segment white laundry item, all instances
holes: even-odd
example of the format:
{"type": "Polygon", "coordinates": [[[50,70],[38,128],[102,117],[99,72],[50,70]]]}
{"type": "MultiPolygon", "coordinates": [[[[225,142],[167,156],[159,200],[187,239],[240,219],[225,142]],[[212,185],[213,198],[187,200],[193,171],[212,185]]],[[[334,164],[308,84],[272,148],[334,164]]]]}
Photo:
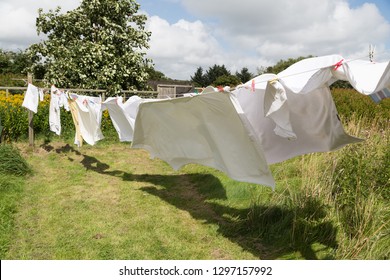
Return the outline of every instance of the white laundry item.
{"type": "Polygon", "coordinates": [[[44,99],[44,94],[43,90],[39,89],[38,91],[39,95],[39,101],[41,101],[41,103],[44,99]]]}
{"type": "Polygon", "coordinates": [[[54,86],[52,86],[51,89],[51,96],[49,110],[49,126],[51,131],[56,133],[58,135],[62,134],[61,133],[61,129],[60,108],[60,94],[58,89],[54,86]]]}
{"type": "Polygon", "coordinates": [[[374,62],[363,60],[353,60],[349,61],[338,55],[329,55],[327,56],[315,57],[302,60],[292,65],[283,71],[277,74],[278,79],[283,86],[294,93],[308,93],[324,85],[329,85],[338,80],[348,81],[359,93],[366,95],[370,95],[383,89],[390,86],[390,62],[374,62]]]}
{"type": "Polygon", "coordinates": [[[124,113],[123,108],[123,97],[108,97],[102,104],[102,111],[108,108],[110,118],[111,118],[113,125],[117,132],[119,137],[120,141],[132,141],[132,130],[131,126],[124,113]]]}
{"type": "Polygon", "coordinates": [[[295,140],[297,138],[295,133],[294,133],[290,123],[288,108],[286,104],[287,98],[287,94],[283,86],[277,81],[271,81],[267,83],[266,93],[267,91],[270,94],[265,95],[264,102],[264,107],[268,109],[265,113],[265,117],[271,117],[275,121],[276,125],[274,130],[275,134],[286,138],[295,140]]]}
{"type": "MultiPolygon", "coordinates": [[[[100,128],[102,111],[101,110],[101,97],[94,97],[71,94],[71,98],[75,99],[75,103],[77,110],[80,133],[82,137],[88,144],[93,145],[98,141],[104,138],[100,128]]],[[[76,131],[75,143],[79,146],[82,144],[79,142],[79,138],[76,131]]]]}
{"type": "MultiPolygon", "coordinates": [[[[132,135],[133,133],[135,124],[135,120],[138,112],[139,106],[141,103],[147,101],[137,96],[131,96],[123,105],[123,110],[126,117],[131,126],[132,130],[132,135]]],[[[131,140],[132,142],[132,138],[131,136],[131,140]]]]}
{"type": "Polygon", "coordinates": [[[61,133],[61,127],[60,108],[62,107],[67,111],[71,110],[69,108],[68,99],[65,93],[57,88],[53,85],[51,87],[51,96],[49,110],[49,126],[51,131],[56,133],[58,135],[62,134],[61,133]]]}
{"type": "Polygon", "coordinates": [[[269,164],[280,162],[295,156],[313,152],[331,151],[342,147],[348,144],[362,141],[363,140],[346,134],[339,119],[338,114],[329,89],[329,85],[338,80],[348,80],[356,90],[363,94],[382,99],[386,97],[386,91],[390,84],[390,63],[376,63],[360,60],[349,61],[338,55],[326,56],[306,59],[298,62],[276,75],[272,74],[261,75],[243,85],[237,88],[234,92],[238,99],[242,108],[257,134],[265,151],[265,155],[269,164]],[[255,88],[254,92],[251,87],[254,82],[255,88]]]}
{"type": "Polygon", "coordinates": [[[345,77],[341,67],[339,67],[335,70],[334,70],[336,63],[343,63],[344,59],[338,55],[331,55],[327,56],[323,56],[305,59],[295,63],[283,71],[277,74],[277,78],[280,83],[291,92],[298,94],[304,94],[323,86],[329,85],[339,79],[344,79],[345,77]]]}
{"type": "Polygon", "coordinates": [[[390,87],[388,87],[381,90],[369,95],[371,98],[375,103],[378,103],[382,100],[386,98],[390,98],[390,87]]]}
{"type": "Polygon", "coordinates": [[[216,92],[214,90],[209,93],[205,93],[191,97],[187,97],[158,101],[145,101],[140,104],[135,124],[134,136],[132,147],[145,149],[149,151],[152,158],[157,157],[169,163],[175,170],[183,166],[190,163],[196,163],[215,168],[222,171],[235,180],[265,185],[274,187],[275,183],[264,156],[264,152],[256,135],[234,96],[225,92],[216,92]]]}
{"type": "Polygon", "coordinates": [[[24,98],[22,105],[24,107],[35,113],[37,113],[38,106],[39,100],[41,95],[43,95],[43,91],[37,87],[29,83],[24,98]]]}
{"type": "Polygon", "coordinates": [[[309,94],[296,94],[286,90],[288,106],[285,102],[280,111],[276,111],[268,117],[265,117],[266,113],[264,107],[265,89],[257,89],[253,93],[249,88],[242,87],[233,92],[237,97],[244,112],[261,142],[268,164],[280,162],[296,156],[314,152],[322,152],[331,151],[342,147],[347,144],[362,141],[362,140],[346,134],[338,117],[336,108],[333,101],[330,91],[328,87],[323,87],[313,91],[309,94]],[[280,133],[276,134],[274,130],[283,131],[284,135],[280,133]],[[294,133],[295,137],[291,137],[288,133],[294,133]],[[276,113],[282,113],[277,116],[276,113]],[[290,127],[292,131],[288,131],[290,127]]]}
{"type": "Polygon", "coordinates": [[[106,100],[102,105],[102,110],[108,109],[110,117],[115,128],[118,134],[120,141],[132,141],[133,139],[134,126],[135,120],[138,110],[138,105],[142,102],[142,98],[136,96],[132,96],[123,104],[123,97],[111,97],[106,100]]]}
{"type": "MultiPolygon", "coordinates": [[[[326,101],[323,101],[330,106],[334,106],[333,100],[330,94],[325,92],[329,91],[328,85],[339,79],[348,81],[360,94],[370,95],[374,94],[378,95],[378,91],[385,90],[390,84],[390,62],[380,63],[374,63],[369,61],[357,60],[348,61],[338,55],[330,55],[321,57],[311,58],[299,61],[277,75],[280,84],[287,93],[287,99],[284,106],[280,106],[280,110],[267,116],[274,120],[276,124],[275,132],[284,131],[280,136],[287,137],[294,134],[294,129],[289,119],[291,118],[289,111],[292,112],[294,106],[299,106],[298,103],[307,102],[305,111],[309,111],[317,105],[318,101],[309,97],[298,97],[294,95],[309,95],[321,89],[332,101],[332,105],[326,101]],[[299,101],[293,102],[297,97],[299,101]]],[[[269,100],[264,104],[266,113],[272,106],[277,107],[279,102],[271,87],[267,87],[265,94],[265,100],[269,100]],[[271,98],[274,102],[268,102],[271,98]]],[[[317,119],[320,125],[329,124],[323,115],[323,119],[317,119]]],[[[331,144],[330,150],[344,146],[331,144]]],[[[312,111],[310,117],[316,117],[316,112],[312,111]]],[[[333,127],[337,127],[336,119],[333,124],[333,127]]],[[[319,112],[323,112],[322,108],[318,108],[319,112]]],[[[333,113],[337,115],[336,108],[333,113]]],[[[340,138],[343,135],[340,130],[340,138]]],[[[334,143],[338,143],[334,138],[334,143]]]]}
{"type": "Polygon", "coordinates": [[[358,60],[345,63],[342,65],[345,76],[344,80],[349,81],[352,86],[360,93],[366,95],[370,95],[377,92],[381,91],[385,88],[390,87],[390,62],[383,62],[383,63],[358,60]]]}
{"type": "Polygon", "coordinates": [[[64,91],[60,91],[59,100],[59,106],[64,108],[66,111],[70,111],[68,100],[67,94],[64,91]]]}

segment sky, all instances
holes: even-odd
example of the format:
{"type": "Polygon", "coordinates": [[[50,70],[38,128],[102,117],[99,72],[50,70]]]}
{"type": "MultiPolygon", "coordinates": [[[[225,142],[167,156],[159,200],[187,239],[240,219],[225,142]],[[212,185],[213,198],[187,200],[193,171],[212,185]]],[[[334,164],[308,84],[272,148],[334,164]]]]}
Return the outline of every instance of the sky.
{"type": "MultiPolygon", "coordinates": [[[[311,55],[316,56],[338,54],[347,59],[368,59],[369,44],[375,46],[374,61],[390,61],[390,0],[272,0],[241,0],[237,1],[215,0],[138,0],[140,12],[149,16],[145,27],[152,32],[147,57],[152,59],[156,70],[163,72],[168,78],[187,80],[193,75],[198,67],[202,67],[205,71],[214,64],[226,66],[233,74],[245,67],[256,75],[258,69],[276,64],[279,60],[311,55]]],[[[46,11],[61,6],[63,12],[76,8],[80,4],[80,0],[0,0],[0,48],[4,50],[23,50],[33,43],[43,39],[37,36],[35,24],[38,7],[46,11]]]]}

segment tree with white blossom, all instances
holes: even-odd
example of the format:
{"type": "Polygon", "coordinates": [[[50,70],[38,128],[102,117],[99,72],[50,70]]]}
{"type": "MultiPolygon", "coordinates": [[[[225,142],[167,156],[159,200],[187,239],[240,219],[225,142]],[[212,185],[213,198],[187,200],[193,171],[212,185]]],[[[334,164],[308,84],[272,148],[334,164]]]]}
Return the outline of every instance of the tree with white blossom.
{"type": "Polygon", "coordinates": [[[134,0],[82,0],[80,7],[62,14],[60,7],[45,13],[39,8],[36,24],[38,34],[46,34],[46,39],[29,47],[29,52],[34,62],[33,68],[45,65],[46,72],[45,77],[46,81],[59,87],[100,88],[107,89],[110,95],[117,93],[122,89],[144,89],[148,76],[147,71],[151,65],[151,61],[145,57],[151,33],[145,30],[146,15],[138,13],[140,5],[134,0]]]}

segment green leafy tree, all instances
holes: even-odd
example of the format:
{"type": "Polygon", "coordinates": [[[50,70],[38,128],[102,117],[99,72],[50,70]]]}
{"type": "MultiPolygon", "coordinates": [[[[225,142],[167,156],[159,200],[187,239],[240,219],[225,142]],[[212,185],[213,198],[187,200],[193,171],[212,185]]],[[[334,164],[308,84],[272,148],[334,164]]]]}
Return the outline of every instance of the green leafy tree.
{"type": "Polygon", "coordinates": [[[145,87],[147,80],[150,61],[145,56],[145,50],[149,47],[148,42],[151,34],[145,30],[146,16],[137,13],[140,6],[135,0],[82,0],[79,7],[64,14],[60,14],[61,8],[44,13],[42,9],[38,10],[39,14],[36,23],[38,35],[42,33],[47,35],[47,39],[30,47],[29,52],[34,62],[33,69],[45,65],[46,69],[45,78],[49,83],[62,87],[99,88],[106,88],[111,95],[122,89],[132,88],[141,89],[145,87]]]}
{"type": "Polygon", "coordinates": [[[26,51],[24,51],[20,50],[16,52],[12,51],[4,51],[0,49],[0,73],[24,74],[26,74],[26,71],[29,66],[31,66],[31,60],[28,55],[26,51]]]}
{"type": "Polygon", "coordinates": [[[154,69],[152,66],[148,68],[147,71],[149,78],[149,80],[158,81],[164,80],[168,80],[168,79],[165,75],[165,74],[160,71],[154,69]]]}
{"type": "Polygon", "coordinates": [[[206,71],[205,77],[205,81],[207,85],[211,85],[212,84],[216,81],[218,77],[223,76],[229,76],[231,75],[230,71],[228,71],[224,65],[220,66],[215,64],[215,65],[209,68],[210,69],[206,71]]]}
{"type": "Polygon", "coordinates": [[[206,78],[203,72],[203,68],[202,67],[198,67],[196,71],[193,76],[189,77],[191,78],[191,82],[197,87],[204,87],[208,86],[206,79],[206,78]]]}
{"type": "Polygon", "coordinates": [[[203,68],[199,66],[193,76],[191,76],[191,82],[196,86],[200,87],[204,87],[209,85],[220,86],[224,86],[228,85],[231,86],[235,86],[239,84],[244,81],[246,82],[251,79],[253,75],[248,71],[248,68],[243,68],[240,73],[236,72],[236,75],[232,75],[230,71],[226,69],[225,65],[217,65],[215,64],[206,71],[206,73],[203,73],[203,68]]]}
{"type": "Polygon", "coordinates": [[[10,72],[9,71],[10,65],[11,63],[10,58],[8,53],[2,50],[0,50],[0,72],[1,74],[10,72]]]}
{"type": "Polygon", "coordinates": [[[12,65],[11,72],[17,74],[27,74],[27,68],[31,66],[32,62],[28,55],[27,51],[23,51],[19,50],[18,52],[13,52],[12,55],[12,65]]]}
{"type": "Polygon", "coordinates": [[[234,87],[240,84],[241,82],[241,81],[237,76],[233,75],[221,75],[223,76],[219,76],[213,83],[214,86],[227,86],[234,87]]]}
{"type": "Polygon", "coordinates": [[[244,67],[245,68],[242,68],[240,72],[236,72],[236,74],[235,75],[240,79],[241,83],[245,83],[252,79],[253,78],[253,74],[249,72],[248,68],[244,67]]]}

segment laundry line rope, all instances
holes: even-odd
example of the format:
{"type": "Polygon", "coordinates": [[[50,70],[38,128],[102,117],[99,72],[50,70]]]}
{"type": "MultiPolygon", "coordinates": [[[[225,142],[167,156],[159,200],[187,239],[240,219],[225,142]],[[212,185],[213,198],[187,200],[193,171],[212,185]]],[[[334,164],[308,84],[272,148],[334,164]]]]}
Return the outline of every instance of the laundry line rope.
{"type": "MultiPolygon", "coordinates": [[[[335,64],[327,66],[328,67],[321,67],[308,70],[288,75],[282,76],[277,76],[277,74],[275,74],[277,77],[269,80],[253,82],[256,84],[268,83],[268,82],[276,80],[283,78],[286,78],[303,74],[311,72],[320,70],[324,68],[331,67],[335,67],[334,71],[335,70],[343,64],[362,59],[367,58],[367,55],[364,56],[346,60],[344,59],[341,60],[335,64]]],[[[377,55],[390,54],[390,51],[388,50],[375,55],[377,55]]],[[[372,56],[371,52],[368,56],[371,61],[371,54],[372,56]]]]}

